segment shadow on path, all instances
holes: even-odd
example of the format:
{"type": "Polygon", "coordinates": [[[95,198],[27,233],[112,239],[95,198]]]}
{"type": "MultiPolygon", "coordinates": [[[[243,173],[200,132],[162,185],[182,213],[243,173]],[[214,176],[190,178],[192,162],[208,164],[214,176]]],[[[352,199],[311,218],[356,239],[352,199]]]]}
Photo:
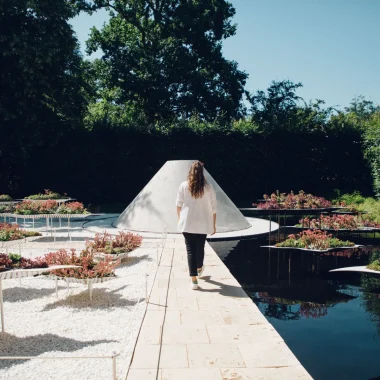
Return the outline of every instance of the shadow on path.
{"type": "Polygon", "coordinates": [[[214,293],[218,293],[221,295],[228,297],[232,297],[249,298],[242,288],[239,286],[235,286],[216,281],[211,279],[211,276],[204,276],[200,278],[200,279],[206,282],[206,283],[215,285],[220,287],[217,289],[206,289],[202,288],[202,284],[200,281],[200,287],[198,291],[203,292],[214,293]]]}

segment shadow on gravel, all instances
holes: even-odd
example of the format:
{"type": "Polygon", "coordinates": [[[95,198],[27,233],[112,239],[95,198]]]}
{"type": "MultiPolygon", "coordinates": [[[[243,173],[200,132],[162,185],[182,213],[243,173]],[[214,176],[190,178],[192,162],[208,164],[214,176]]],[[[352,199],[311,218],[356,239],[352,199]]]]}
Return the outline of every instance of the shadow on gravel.
{"type": "MultiPolygon", "coordinates": [[[[35,287],[31,287],[25,286],[8,288],[3,290],[3,296],[5,302],[11,302],[9,303],[18,302],[29,301],[34,299],[38,299],[43,297],[50,296],[55,293],[55,285],[52,281],[51,283],[54,284],[51,288],[47,288],[37,289],[35,287]]],[[[60,290],[66,288],[60,286],[58,289],[60,290]]]]}
{"type": "MultiPolygon", "coordinates": [[[[53,303],[46,305],[42,311],[46,311],[61,307],[68,307],[74,309],[75,311],[82,312],[84,308],[90,310],[93,309],[102,309],[106,310],[112,308],[131,308],[137,303],[137,298],[126,299],[124,295],[118,293],[129,286],[125,285],[117,289],[113,290],[93,287],[93,298],[91,302],[89,299],[89,295],[86,287],[82,286],[84,290],[80,293],[75,295],[70,295],[53,303]]],[[[146,300],[141,297],[140,303],[146,300]]]]}
{"type": "MultiPolygon", "coordinates": [[[[47,353],[54,351],[57,356],[62,352],[69,352],[74,356],[76,351],[87,347],[105,343],[117,342],[114,340],[104,340],[80,341],[69,338],[62,337],[55,334],[47,334],[23,337],[19,337],[6,333],[2,333],[0,336],[0,356],[38,356],[46,352],[47,353]]],[[[5,369],[12,366],[21,364],[28,360],[0,360],[0,370],[5,369]]],[[[45,365],[40,360],[41,365],[45,365]]]]}

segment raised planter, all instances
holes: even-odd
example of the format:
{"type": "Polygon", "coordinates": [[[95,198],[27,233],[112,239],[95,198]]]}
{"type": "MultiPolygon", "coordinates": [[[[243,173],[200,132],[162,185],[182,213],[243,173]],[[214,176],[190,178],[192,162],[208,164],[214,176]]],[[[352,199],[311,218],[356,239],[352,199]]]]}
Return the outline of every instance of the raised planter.
{"type": "Polygon", "coordinates": [[[124,252],[117,254],[109,254],[101,252],[95,252],[94,255],[94,259],[99,260],[104,260],[106,256],[107,257],[112,258],[110,259],[115,260],[122,259],[128,256],[132,251],[128,252],[124,252]]]}
{"type": "MultiPolygon", "coordinates": [[[[0,310],[1,316],[2,332],[5,332],[4,319],[3,296],[2,280],[13,279],[31,277],[47,272],[54,270],[62,269],[79,268],[79,266],[71,265],[53,265],[46,268],[21,269],[13,269],[0,272],[0,310]]],[[[57,291],[57,283],[56,285],[56,293],[57,291]]]]}
{"type": "Polygon", "coordinates": [[[66,282],[68,286],[68,288],[70,283],[78,283],[82,284],[87,285],[88,289],[89,297],[90,301],[92,301],[92,286],[93,284],[106,282],[117,278],[117,276],[99,277],[83,279],[81,279],[73,277],[62,277],[53,275],[49,275],[47,278],[56,280],[62,280],[66,282]]]}
{"type": "Polygon", "coordinates": [[[269,245],[265,246],[261,246],[261,247],[266,248],[270,248],[284,250],[297,250],[313,252],[319,252],[324,253],[322,252],[327,252],[344,249],[354,249],[362,247],[365,247],[362,245],[357,245],[349,247],[339,247],[329,248],[322,250],[312,249],[293,247],[278,247],[274,245],[269,245]]]}

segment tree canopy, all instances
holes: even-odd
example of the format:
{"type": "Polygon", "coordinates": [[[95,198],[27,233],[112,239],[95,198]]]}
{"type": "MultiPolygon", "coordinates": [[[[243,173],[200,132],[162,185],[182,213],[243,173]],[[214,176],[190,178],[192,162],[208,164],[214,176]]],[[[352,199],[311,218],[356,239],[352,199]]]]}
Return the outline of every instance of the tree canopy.
{"type": "Polygon", "coordinates": [[[0,160],[2,167],[0,171],[2,176],[9,176],[12,171],[12,167],[27,159],[28,154],[33,147],[41,147],[55,143],[64,132],[80,124],[85,110],[86,101],[84,91],[85,86],[82,80],[82,60],[76,39],[70,26],[67,21],[75,14],[76,9],[64,0],[56,0],[53,7],[50,0],[13,0],[0,2],[0,136],[0,160]]]}
{"type": "Polygon", "coordinates": [[[202,119],[211,120],[222,116],[229,119],[241,116],[243,109],[242,100],[247,74],[239,70],[236,62],[227,60],[222,53],[222,41],[236,33],[236,27],[231,20],[236,11],[226,0],[94,0],[81,2],[81,8],[90,12],[103,8],[109,10],[111,20],[100,30],[93,28],[87,44],[87,52],[91,53],[101,49],[103,53],[102,58],[93,63],[97,80],[99,98],[123,107],[124,111],[135,116],[143,114],[151,122],[173,118],[187,118],[196,113],[202,119]]]}

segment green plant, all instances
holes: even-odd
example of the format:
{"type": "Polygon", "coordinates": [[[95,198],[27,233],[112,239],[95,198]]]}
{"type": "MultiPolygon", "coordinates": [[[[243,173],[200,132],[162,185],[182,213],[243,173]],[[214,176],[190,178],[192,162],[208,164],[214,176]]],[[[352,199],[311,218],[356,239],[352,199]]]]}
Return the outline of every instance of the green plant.
{"type": "Polygon", "coordinates": [[[32,195],[25,197],[25,199],[36,200],[49,200],[60,199],[64,199],[68,198],[66,194],[63,196],[60,194],[56,192],[52,191],[48,189],[46,189],[45,188],[44,193],[40,193],[32,195]]]}
{"type": "Polygon", "coordinates": [[[19,263],[21,259],[21,255],[12,253],[9,253],[9,257],[12,261],[13,264],[15,264],[19,263]]]}
{"type": "Polygon", "coordinates": [[[11,201],[13,200],[12,197],[11,197],[8,195],[4,194],[0,194],[0,202],[11,201]]]}
{"type": "Polygon", "coordinates": [[[14,206],[11,204],[1,204],[0,202],[0,213],[13,213],[14,209],[14,206]]]}
{"type": "Polygon", "coordinates": [[[357,191],[350,194],[344,194],[333,200],[333,202],[341,204],[350,208],[354,207],[357,211],[362,212],[368,212],[368,220],[375,222],[380,222],[380,200],[370,197],[364,197],[357,191]]]}
{"type": "Polygon", "coordinates": [[[370,255],[369,260],[370,264],[368,265],[367,266],[368,269],[377,270],[375,271],[380,271],[380,251],[372,251],[370,255]]]}

